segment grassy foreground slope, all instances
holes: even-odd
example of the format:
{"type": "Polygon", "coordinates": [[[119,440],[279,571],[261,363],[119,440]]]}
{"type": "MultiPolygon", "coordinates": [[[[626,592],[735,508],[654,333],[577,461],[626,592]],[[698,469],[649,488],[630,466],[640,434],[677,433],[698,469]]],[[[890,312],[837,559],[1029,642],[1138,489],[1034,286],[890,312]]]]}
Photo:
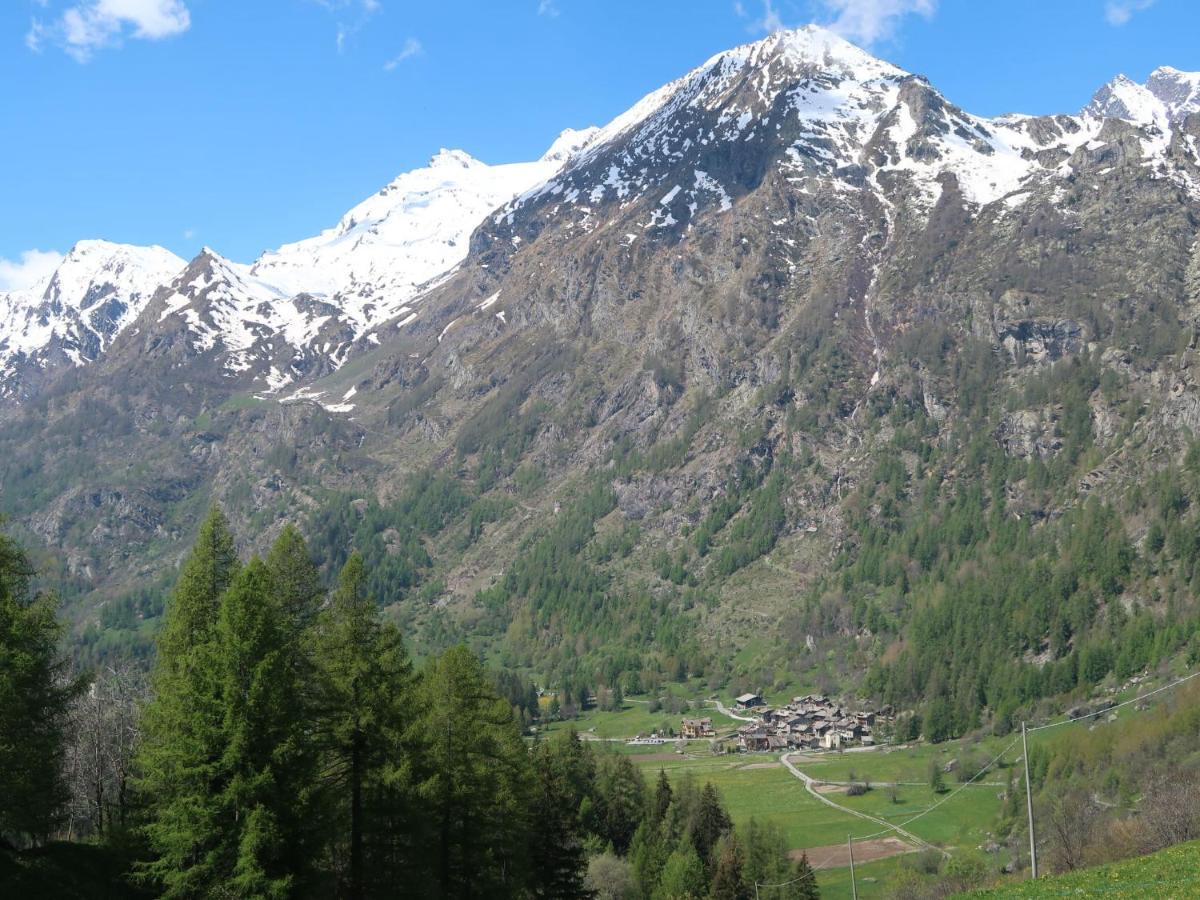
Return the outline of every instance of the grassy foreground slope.
{"type": "Polygon", "coordinates": [[[998,889],[973,893],[970,897],[985,897],[1007,900],[1021,898],[1050,898],[1074,896],[1085,897],[1136,898],[1153,897],[1159,900],[1200,897],[1200,840],[1174,846],[1154,854],[1032,882],[1027,882],[998,889]]]}

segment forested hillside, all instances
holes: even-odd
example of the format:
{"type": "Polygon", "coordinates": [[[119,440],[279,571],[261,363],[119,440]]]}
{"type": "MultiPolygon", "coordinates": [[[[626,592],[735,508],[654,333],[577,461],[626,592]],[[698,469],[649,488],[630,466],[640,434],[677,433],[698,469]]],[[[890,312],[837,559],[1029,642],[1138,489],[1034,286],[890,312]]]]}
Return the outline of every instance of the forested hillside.
{"type": "MultiPolygon", "coordinates": [[[[421,897],[741,897],[756,884],[791,882],[786,897],[816,897],[816,880],[804,860],[793,864],[780,831],[754,822],[736,832],[715,788],[686,781],[672,787],[663,774],[652,787],[626,754],[596,751],[571,731],[529,745],[522,737],[520,706],[503,697],[496,676],[460,645],[415,668],[397,628],[380,620],[362,556],[350,556],[328,594],[298,532],[286,530],[263,559],[240,560],[222,514],[208,515],[168,602],[150,681],[139,686],[112,669],[89,680],[65,680],[52,597],[30,592],[30,566],[18,546],[0,536],[0,734],[0,890],[24,897],[97,896],[386,897],[398,889],[421,897]],[[89,840],[85,847],[52,841],[64,837],[89,840]]],[[[520,696],[533,691],[509,680],[506,687],[520,696]]]]}
{"type": "MultiPolygon", "coordinates": [[[[761,691],[853,691],[918,713],[917,731],[937,740],[982,726],[1005,732],[1021,709],[1195,654],[1199,406],[1194,339],[1200,293],[1200,114],[1174,86],[1191,76],[1164,70],[1143,87],[1146,110],[1116,104],[1111,86],[1078,115],[982,119],[956,107],[927,82],[811,26],[726,51],[649,97],[607,128],[576,134],[537,171],[544,180],[475,225],[463,260],[389,318],[376,311],[328,344],[293,346],[290,327],[252,319],[255,299],[313,324],[334,307],[358,316],[360,294],[260,298],[258,275],[206,252],[150,297],[92,364],[55,371],[0,415],[2,506],[63,605],[77,663],[150,662],[165,600],[206,508],[218,502],[236,525],[242,554],[263,553],[290,526],[305,534],[326,586],[357,551],[369,591],[423,662],[462,642],[495,667],[570,694],[659,692],[668,684],[761,691]]],[[[413,211],[385,191],[367,205],[387,221],[413,211]]]]}

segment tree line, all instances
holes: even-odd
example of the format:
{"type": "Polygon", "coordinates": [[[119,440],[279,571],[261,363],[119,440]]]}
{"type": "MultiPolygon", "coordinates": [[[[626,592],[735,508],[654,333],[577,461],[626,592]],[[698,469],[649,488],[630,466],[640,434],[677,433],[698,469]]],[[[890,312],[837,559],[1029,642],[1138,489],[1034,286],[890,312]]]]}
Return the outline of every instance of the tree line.
{"type": "Polygon", "coordinates": [[[816,881],[806,861],[791,862],[779,830],[754,823],[736,831],[717,791],[685,779],[673,785],[663,773],[653,790],[627,755],[595,750],[569,730],[546,740],[525,740],[515,711],[534,701],[513,673],[495,675],[466,647],[456,646],[415,666],[397,627],[381,617],[361,556],[351,554],[328,591],[299,531],[287,527],[264,558],[240,559],[226,519],[216,509],[206,518],[167,603],[151,672],[115,667],[79,679],[68,676],[53,599],[31,590],[32,571],[18,545],[0,535],[0,888],[9,862],[65,839],[86,839],[122,861],[129,894],[168,897],[375,897],[405,895],[440,898],[483,897],[739,898],[753,896],[754,883],[792,883],[775,896],[816,897],[816,881]]]}

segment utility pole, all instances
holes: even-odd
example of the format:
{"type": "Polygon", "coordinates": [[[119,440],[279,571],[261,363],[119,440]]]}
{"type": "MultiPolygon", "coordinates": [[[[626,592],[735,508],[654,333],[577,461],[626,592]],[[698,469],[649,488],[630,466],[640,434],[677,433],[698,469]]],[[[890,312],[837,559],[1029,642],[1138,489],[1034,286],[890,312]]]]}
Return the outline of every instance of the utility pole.
{"type": "Polygon", "coordinates": [[[858,900],[855,873],[852,841],[852,837],[848,835],[847,843],[848,843],[850,870],[852,885],[852,894],[853,900],[858,900]]]}
{"type": "Polygon", "coordinates": [[[1026,793],[1027,797],[1027,807],[1031,860],[1031,876],[1035,881],[1038,877],[1036,843],[1029,764],[1026,723],[1022,722],[1022,738],[1026,793]]]}

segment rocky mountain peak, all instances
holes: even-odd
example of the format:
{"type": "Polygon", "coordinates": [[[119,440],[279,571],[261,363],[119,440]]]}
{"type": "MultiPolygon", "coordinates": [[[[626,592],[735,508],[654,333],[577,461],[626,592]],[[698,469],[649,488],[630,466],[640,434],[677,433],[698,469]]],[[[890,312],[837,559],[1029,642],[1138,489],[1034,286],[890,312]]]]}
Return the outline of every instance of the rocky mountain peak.
{"type": "Polygon", "coordinates": [[[1172,121],[1178,121],[1190,114],[1200,112],[1200,72],[1186,72],[1167,66],[1162,66],[1153,71],[1146,82],[1146,88],[1166,106],[1172,121]]]}
{"type": "Polygon", "coordinates": [[[567,128],[562,131],[541,158],[543,162],[562,164],[577,154],[591,143],[601,130],[597,127],[593,126],[582,129],[567,128]]]}
{"type": "Polygon", "coordinates": [[[1200,112],[1200,72],[1184,72],[1164,65],[1153,71],[1143,85],[1121,73],[1098,90],[1083,112],[1096,117],[1118,118],[1140,125],[1165,129],[1194,113],[1200,112]]]}
{"type": "Polygon", "coordinates": [[[751,66],[761,67],[777,60],[784,60],[795,66],[814,67],[858,78],[874,78],[884,76],[904,76],[907,72],[875,56],[831,31],[814,24],[810,24],[797,29],[777,31],[761,40],[729,52],[735,54],[745,53],[751,66]]]}
{"type": "Polygon", "coordinates": [[[10,399],[22,396],[33,384],[39,383],[56,364],[78,365],[96,360],[116,334],[137,317],[159,287],[184,268],[184,261],[160,246],[140,247],[99,240],[81,240],[64,256],[50,277],[24,290],[0,292],[0,371],[3,375],[0,398],[10,399]]]}

